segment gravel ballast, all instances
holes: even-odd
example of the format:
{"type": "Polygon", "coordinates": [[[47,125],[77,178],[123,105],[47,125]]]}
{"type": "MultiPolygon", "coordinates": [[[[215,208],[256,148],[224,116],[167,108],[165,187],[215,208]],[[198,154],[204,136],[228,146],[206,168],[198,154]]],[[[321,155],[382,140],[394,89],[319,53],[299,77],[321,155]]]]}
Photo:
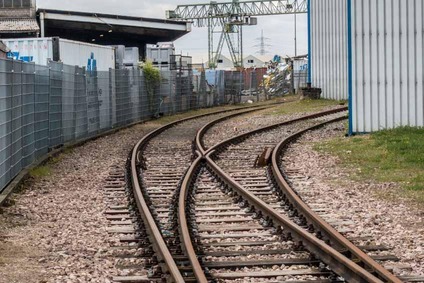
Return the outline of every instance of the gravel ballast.
{"type": "MultiPolygon", "coordinates": [[[[30,188],[12,198],[17,203],[9,208],[2,208],[3,212],[0,216],[0,283],[24,282],[108,282],[114,276],[120,275],[120,271],[115,268],[117,260],[110,251],[110,246],[117,241],[116,235],[112,235],[107,232],[108,222],[104,214],[108,207],[108,202],[104,193],[104,182],[113,166],[124,166],[128,153],[137,141],[149,131],[160,126],[160,123],[149,122],[85,144],[60,157],[58,161],[51,166],[50,174],[32,182],[30,188]]],[[[381,243],[394,248],[391,252],[395,254],[413,270],[400,269],[395,272],[407,274],[424,274],[424,237],[423,218],[424,212],[406,201],[400,200],[395,203],[380,198],[372,192],[393,190],[394,184],[357,183],[348,180],[348,172],[339,168],[337,158],[314,151],[310,142],[325,137],[344,135],[343,122],[306,135],[300,144],[294,144],[287,154],[290,161],[283,164],[299,169],[297,175],[304,175],[308,177],[308,189],[297,187],[307,202],[322,203],[342,219],[348,219],[354,222],[353,228],[360,236],[371,235],[375,244],[381,243]]],[[[214,126],[204,139],[212,141],[207,146],[212,146],[215,139],[227,138],[263,125],[267,125],[300,116],[296,114],[288,116],[257,115],[253,114],[226,122],[226,131],[214,126]]]]}
{"type": "Polygon", "coordinates": [[[352,181],[350,176],[354,173],[340,167],[338,158],[331,155],[315,151],[312,145],[323,140],[342,136],[346,133],[343,121],[309,133],[300,138],[297,142],[290,145],[283,158],[284,169],[295,170],[295,174],[287,174],[293,186],[307,204],[321,204],[328,210],[326,213],[337,219],[344,220],[348,219],[350,223],[349,228],[354,232],[348,233],[349,237],[370,236],[371,240],[364,244],[386,245],[391,249],[387,253],[396,255],[401,261],[397,262],[382,262],[383,266],[393,270],[396,275],[424,275],[424,209],[400,196],[396,200],[385,198],[384,194],[396,192],[397,184],[391,183],[384,183],[352,181]]]}
{"type": "Polygon", "coordinates": [[[109,282],[109,278],[119,273],[114,268],[116,258],[111,255],[110,244],[116,241],[115,236],[107,233],[107,222],[104,213],[107,208],[107,202],[103,186],[112,166],[124,166],[128,153],[134,145],[145,133],[158,126],[155,122],[145,123],[90,142],[59,157],[57,162],[51,165],[49,175],[38,178],[32,182],[29,188],[20,194],[13,197],[16,204],[8,208],[3,208],[4,212],[0,216],[0,283],[23,282],[109,282]]]}

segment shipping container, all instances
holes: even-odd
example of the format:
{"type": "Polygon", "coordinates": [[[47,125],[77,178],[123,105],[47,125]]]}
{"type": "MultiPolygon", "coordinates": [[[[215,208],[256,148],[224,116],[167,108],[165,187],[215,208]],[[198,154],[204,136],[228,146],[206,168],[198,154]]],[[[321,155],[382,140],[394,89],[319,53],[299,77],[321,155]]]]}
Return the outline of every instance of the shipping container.
{"type": "Polygon", "coordinates": [[[422,16],[424,12],[424,1],[386,0],[309,0],[309,32],[311,73],[310,78],[313,86],[322,88],[324,98],[349,99],[349,130],[350,134],[377,131],[381,129],[402,126],[424,126],[424,21],[422,16]]]}
{"type": "Polygon", "coordinates": [[[48,60],[59,62],[70,65],[85,67],[88,71],[92,70],[107,71],[111,68],[115,68],[115,48],[108,46],[104,46],[68,40],[55,37],[50,38],[32,38],[10,39],[3,39],[3,41],[11,50],[8,57],[25,62],[31,62],[40,65],[47,65],[48,60]]]}

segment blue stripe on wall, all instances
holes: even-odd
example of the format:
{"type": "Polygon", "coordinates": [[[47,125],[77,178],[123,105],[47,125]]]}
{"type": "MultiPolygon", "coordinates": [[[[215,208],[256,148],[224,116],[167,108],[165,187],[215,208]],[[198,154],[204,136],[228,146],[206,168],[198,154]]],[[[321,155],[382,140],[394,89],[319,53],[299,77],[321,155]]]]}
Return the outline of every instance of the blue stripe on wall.
{"type": "Polygon", "coordinates": [[[308,0],[307,5],[307,9],[308,11],[307,16],[308,34],[308,72],[307,83],[310,84],[312,83],[311,78],[311,67],[312,69],[311,62],[312,53],[311,46],[311,0],[308,0]]]}
{"type": "Polygon", "coordinates": [[[352,14],[352,0],[347,0],[347,41],[348,47],[347,45],[348,59],[348,97],[349,117],[348,134],[351,136],[353,133],[353,129],[352,108],[352,100],[353,102],[352,93],[353,90],[352,79],[353,72],[352,67],[352,14]]]}

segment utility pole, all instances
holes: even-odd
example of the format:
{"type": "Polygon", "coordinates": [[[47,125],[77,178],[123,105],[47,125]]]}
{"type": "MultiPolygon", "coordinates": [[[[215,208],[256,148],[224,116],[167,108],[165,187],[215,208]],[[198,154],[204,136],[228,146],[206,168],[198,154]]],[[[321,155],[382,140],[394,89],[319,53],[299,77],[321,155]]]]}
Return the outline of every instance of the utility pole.
{"type": "Polygon", "coordinates": [[[294,5],[294,36],[295,52],[295,57],[297,57],[297,11],[296,13],[297,9],[297,0],[295,0],[294,5]]]}

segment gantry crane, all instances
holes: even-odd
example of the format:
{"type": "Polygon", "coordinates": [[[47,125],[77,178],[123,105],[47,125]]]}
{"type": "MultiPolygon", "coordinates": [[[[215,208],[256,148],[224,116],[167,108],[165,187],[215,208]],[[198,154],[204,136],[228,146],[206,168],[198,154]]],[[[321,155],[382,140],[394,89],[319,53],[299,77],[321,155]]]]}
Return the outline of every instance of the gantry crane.
{"type": "Polygon", "coordinates": [[[307,0],[264,0],[242,1],[234,0],[230,2],[219,3],[212,0],[209,4],[198,4],[180,5],[174,10],[167,11],[166,15],[168,19],[184,21],[192,21],[197,27],[208,27],[208,60],[210,68],[216,68],[218,60],[221,54],[223,46],[225,41],[228,47],[234,67],[243,67],[242,26],[249,25],[257,25],[257,20],[256,16],[307,13],[307,0]],[[214,36],[215,33],[220,33],[218,43],[215,47],[214,36]]]}

